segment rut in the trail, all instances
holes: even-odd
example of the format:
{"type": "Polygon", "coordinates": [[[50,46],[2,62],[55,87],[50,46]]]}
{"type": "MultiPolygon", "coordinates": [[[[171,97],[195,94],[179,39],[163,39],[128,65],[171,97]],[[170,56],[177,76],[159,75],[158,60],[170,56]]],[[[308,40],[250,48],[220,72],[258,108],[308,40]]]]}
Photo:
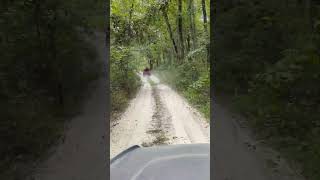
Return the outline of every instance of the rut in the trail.
{"type": "Polygon", "coordinates": [[[175,138],[172,134],[173,130],[173,126],[171,122],[171,117],[168,111],[164,105],[161,101],[159,91],[159,90],[156,83],[155,85],[153,81],[149,81],[152,87],[152,96],[154,100],[154,113],[152,117],[152,120],[148,129],[146,133],[151,135],[152,137],[151,136],[152,141],[150,142],[143,142],[142,145],[146,147],[156,145],[167,144],[171,144],[171,139],[175,138]]]}

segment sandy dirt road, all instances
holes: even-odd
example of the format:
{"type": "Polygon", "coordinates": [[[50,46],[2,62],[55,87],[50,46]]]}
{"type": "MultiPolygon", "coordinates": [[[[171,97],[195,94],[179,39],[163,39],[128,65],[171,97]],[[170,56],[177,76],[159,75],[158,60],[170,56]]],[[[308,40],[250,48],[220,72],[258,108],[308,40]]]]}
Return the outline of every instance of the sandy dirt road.
{"type": "Polygon", "coordinates": [[[167,85],[161,83],[158,78],[153,75],[145,77],[140,74],[139,75],[142,81],[142,86],[137,95],[131,102],[129,106],[119,119],[112,121],[110,126],[111,130],[110,139],[110,159],[122,151],[133,145],[137,145],[148,146],[164,144],[177,144],[200,143],[210,143],[210,126],[198,111],[197,111],[188,104],[185,99],[167,85]]]}

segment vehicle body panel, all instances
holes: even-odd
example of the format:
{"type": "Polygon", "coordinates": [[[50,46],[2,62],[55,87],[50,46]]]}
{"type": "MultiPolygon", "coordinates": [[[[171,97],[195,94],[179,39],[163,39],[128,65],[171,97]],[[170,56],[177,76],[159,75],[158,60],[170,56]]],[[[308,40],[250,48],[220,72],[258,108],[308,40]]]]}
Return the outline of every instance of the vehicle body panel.
{"type": "Polygon", "coordinates": [[[111,180],[192,180],[197,179],[206,180],[210,179],[210,144],[185,144],[183,145],[170,145],[164,146],[144,147],[134,146],[126,150],[111,160],[110,170],[111,174],[111,180]]]}

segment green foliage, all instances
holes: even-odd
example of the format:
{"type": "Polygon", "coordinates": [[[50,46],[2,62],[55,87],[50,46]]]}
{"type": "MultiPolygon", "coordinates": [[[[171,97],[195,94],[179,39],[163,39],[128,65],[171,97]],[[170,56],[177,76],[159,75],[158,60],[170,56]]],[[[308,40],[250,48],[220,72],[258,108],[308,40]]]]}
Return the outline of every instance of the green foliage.
{"type": "Polygon", "coordinates": [[[209,101],[210,93],[210,84],[209,71],[206,72],[201,74],[198,80],[193,83],[189,85],[187,90],[185,93],[186,96],[189,101],[196,105],[197,109],[198,107],[202,113],[204,113],[205,116],[208,120],[210,117],[210,99],[209,101]]]}
{"type": "Polygon", "coordinates": [[[128,48],[117,45],[111,47],[111,62],[110,66],[111,72],[111,96],[112,112],[118,112],[122,110],[126,105],[129,99],[133,97],[136,91],[140,84],[139,78],[136,73],[136,68],[134,63],[133,58],[134,57],[128,48]]]}
{"type": "Polygon", "coordinates": [[[160,66],[157,68],[155,73],[160,77],[160,79],[167,83],[183,94],[186,99],[204,114],[207,119],[209,119],[210,113],[210,82],[209,73],[210,73],[209,69],[205,67],[203,63],[194,61],[190,61],[183,64],[179,66],[165,65],[160,66]]]}
{"type": "MultiPolygon", "coordinates": [[[[209,115],[209,70],[207,46],[209,43],[208,32],[205,28],[202,16],[201,0],[179,1],[156,0],[138,1],[128,1],[113,1],[111,4],[111,44],[112,60],[111,65],[112,99],[112,106],[114,111],[118,111],[124,107],[131,91],[135,92],[137,85],[137,78],[134,73],[143,69],[143,68],[148,67],[153,70],[157,70],[162,77],[169,83],[181,92],[208,117],[209,115]],[[181,7],[181,12],[179,12],[179,4],[181,7]],[[181,20],[179,25],[177,19],[181,20]]],[[[207,17],[209,17],[209,1],[206,0],[207,17]]]]}

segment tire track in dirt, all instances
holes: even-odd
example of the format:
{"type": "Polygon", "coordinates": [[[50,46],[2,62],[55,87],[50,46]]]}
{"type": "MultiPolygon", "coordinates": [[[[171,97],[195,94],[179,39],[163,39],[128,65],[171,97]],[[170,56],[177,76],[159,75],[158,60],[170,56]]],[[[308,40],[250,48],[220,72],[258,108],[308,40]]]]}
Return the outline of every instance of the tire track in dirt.
{"type": "Polygon", "coordinates": [[[159,79],[155,76],[151,75],[152,80],[157,83],[157,87],[161,101],[164,105],[168,111],[171,116],[171,123],[174,129],[173,137],[175,137],[172,142],[174,144],[179,144],[200,143],[210,143],[210,125],[205,119],[196,109],[189,105],[189,103],[184,98],[171,88],[164,84],[160,83],[159,79]]]}
{"type": "Polygon", "coordinates": [[[142,146],[147,147],[155,145],[172,144],[172,139],[174,139],[173,132],[174,131],[173,126],[171,122],[171,117],[163,103],[161,101],[159,91],[155,84],[151,80],[150,84],[152,84],[152,96],[154,99],[154,113],[152,117],[152,120],[149,126],[149,130],[146,132],[152,136],[153,137],[149,138],[153,140],[150,142],[144,142],[143,141],[142,146]]]}

